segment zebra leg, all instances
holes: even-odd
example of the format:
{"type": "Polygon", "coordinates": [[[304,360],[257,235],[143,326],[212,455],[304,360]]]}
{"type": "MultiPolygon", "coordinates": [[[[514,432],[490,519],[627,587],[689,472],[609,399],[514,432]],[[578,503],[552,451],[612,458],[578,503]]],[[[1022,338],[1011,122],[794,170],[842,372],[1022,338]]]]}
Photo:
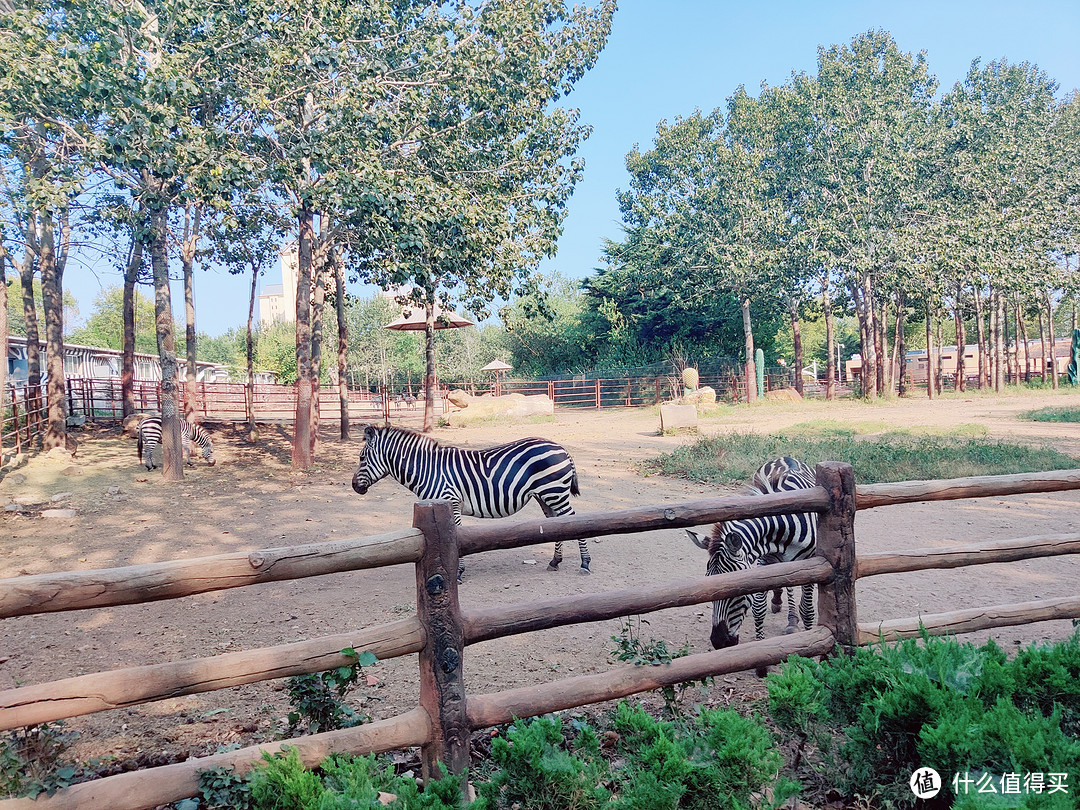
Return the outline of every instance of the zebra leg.
{"type": "Polygon", "coordinates": [[[559,564],[563,561],[562,546],[562,541],[556,541],[554,555],[547,568],[552,571],[557,571],[559,564]]]}
{"type": "Polygon", "coordinates": [[[814,586],[810,584],[802,586],[802,594],[800,604],[800,612],[805,629],[811,629],[815,623],[816,617],[816,613],[814,595],[814,586]]]}
{"type": "MultiPolygon", "coordinates": [[[[760,641],[764,639],[764,624],[767,608],[768,592],[759,592],[751,595],[751,608],[754,618],[756,639],[760,641]]],[[[763,666],[756,667],[755,674],[760,678],[764,678],[767,673],[767,667],[763,666]]]]}
{"type": "Polygon", "coordinates": [[[793,588],[787,587],[785,590],[787,595],[788,613],[788,625],[786,631],[787,635],[798,631],[798,618],[796,612],[794,592],[793,588]]]}
{"type": "MultiPolygon", "coordinates": [[[[773,589],[772,595],[771,608],[771,612],[775,614],[779,613],[781,611],[783,602],[782,599],[782,589],[773,589]]],[[[790,591],[789,594],[789,603],[791,599],[790,591]]]]}
{"type": "Polygon", "coordinates": [[[591,574],[590,566],[591,562],[591,557],[588,550],[587,540],[583,539],[579,539],[578,542],[581,564],[580,572],[583,574],[591,574]]]}

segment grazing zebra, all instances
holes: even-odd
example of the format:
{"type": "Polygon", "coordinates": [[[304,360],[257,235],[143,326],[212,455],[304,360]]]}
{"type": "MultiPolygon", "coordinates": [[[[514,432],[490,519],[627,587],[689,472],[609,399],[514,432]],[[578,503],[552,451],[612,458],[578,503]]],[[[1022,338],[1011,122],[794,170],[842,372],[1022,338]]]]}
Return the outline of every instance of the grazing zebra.
{"type": "MultiPolygon", "coordinates": [[[[709,551],[708,575],[746,570],[756,565],[805,559],[813,554],[816,546],[817,513],[795,513],[714,523],[710,537],[706,538],[686,530],[694,544],[709,551]]],[[[711,641],[714,648],[719,649],[737,644],[739,631],[748,607],[752,608],[756,627],[756,639],[762,639],[766,604],[766,593],[756,593],[713,602],[713,625],[711,641]]],[[[815,470],[792,458],[786,457],[767,462],[756,472],[752,482],[754,492],[762,494],[800,490],[816,486],[815,470]]],[[[799,611],[804,625],[808,630],[816,620],[812,585],[803,585],[799,611]]],[[[792,591],[788,588],[788,632],[794,632],[798,625],[792,591]]],[[[780,602],[778,590],[773,604],[780,602]]]]}
{"type": "MultiPolygon", "coordinates": [[[[535,499],[547,517],[575,514],[569,496],[579,494],[576,470],[571,457],[563,447],[546,439],[528,438],[481,450],[471,450],[441,445],[424,435],[395,426],[365,426],[365,443],[352,483],[353,489],[362,496],[373,483],[389,475],[413,492],[419,499],[444,499],[450,501],[455,523],[460,524],[462,515],[492,518],[509,516],[521,510],[530,500],[535,499]]],[[[582,573],[590,573],[591,560],[586,541],[579,539],[582,573]]],[[[556,571],[563,558],[560,542],[556,542],[554,556],[548,568],[556,571]]],[[[462,564],[459,568],[459,582],[464,569],[462,564]]]]}
{"type": "MultiPolygon", "coordinates": [[[[153,416],[147,418],[140,423],[138,437],[138,452],[140,460],[150,472],[156,467],[155,452],[161,444],[162,432],[162,422],[160,417],[153,416]]],[[[201,449],[201,454],[211,467],[216,463],[213,453],[212,443],[208,432],[199,425],[180,420],[180,426],[183,456],[188,463],[192,463],[193,450],[192,443],[197,444],[201,449]]]]}

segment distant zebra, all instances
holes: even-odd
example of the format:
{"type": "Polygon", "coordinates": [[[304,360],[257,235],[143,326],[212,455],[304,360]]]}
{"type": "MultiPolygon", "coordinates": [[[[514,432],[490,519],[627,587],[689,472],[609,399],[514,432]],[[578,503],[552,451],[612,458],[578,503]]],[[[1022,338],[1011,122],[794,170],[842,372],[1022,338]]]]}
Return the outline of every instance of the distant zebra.
{"type": "MultiPolygon", "coordinates": [[[[816,548],[817,514],[810,512],[733,520],[714,524],[710,537],[706,538],[687,530],[692,542],[710,552],[707,575],[746,570],[756,565],[805,559],[813,554],[816,548]]],[[[763,629],[766,607],[766,593],[755,593],[714,602],[711,641],[716,650],[738,644],[740,627],[748,608],[752,608],[758,640],[765,638],[763,629]]],[[[755,492],[762,494],[800,490],[816,486],[815,470],[789,456],[768,462],[755,473],[752,483],[755,492]]],[[[816,620],[812,585],[803,585],[799,611],[804,625],[808,630],[816,620]]],[[[788,588],[788,632],[793,632],[798,626],[792,592],[788,588]]],[[[779,591],[773,603],[779,602],[779,591]]]]}
{"type": "MultiPolygon", "coordinates": [[[[362,496],[373,483],[389,475],[413,492],[420,499],[444,499],[450,501],[454,520],[460,525],[462,515],[492,518],[513,515],[535,499],[547,517],[575,514],[569,496],[579,494],[577,474],[572,458],[563,447],[546,439],[528,438],[481,450],[473,450],[441,445],[427,436],[400,427],[365,426],[365,445],[352,480],[353,489],[362,496]]],[[[579,539],[582,573],[590,573],[591,560],[586,540],[579,539]]],[[[563,558],[560,540],[548,568],[556,571],[563,558]]],[[[463,563],[459,568],[459,581],[464,570],[463,563]]]]}
{"type": "MultiPolygon", "coordinates": [[[[160,417],[154,416],[147,418],[140,423],[138,437],[138,453],[140,460],[149,471],[156,468],[155,452],[161,446],[162,436],[162,422],[160,417]]],[[[180,426],[183,458],[189,463],[193,463],[193,443],[201,447],[201,454],[211,467],[216,463],[213,453],[212,443],[208,432],[200,426],[181,419],[180,426]]]]}

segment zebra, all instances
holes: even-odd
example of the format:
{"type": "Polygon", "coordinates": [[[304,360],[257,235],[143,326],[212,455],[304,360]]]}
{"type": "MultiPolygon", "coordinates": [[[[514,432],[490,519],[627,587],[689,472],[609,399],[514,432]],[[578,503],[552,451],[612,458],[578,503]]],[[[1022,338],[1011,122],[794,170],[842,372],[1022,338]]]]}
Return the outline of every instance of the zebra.
{"type": "MultiPolygon", "coordinates": [[[[138,436],[138,456],[149,472],[157,466],[154,456],[156,450],[161,445],[162,429],[161,417],[151,416],[140,422],[138,436]]],[[[190,463],[194,463],[192,459],[193,453],[192,443],[197,444],[201,449],[201,454],[211,467],[217,463],[213,455],[212,443],[208,432],[199,425],[180,420],[180,427],[183,457],[190,463]]]]}
{"type": "MultiPolygon", "coordinates": [[[[569,496],[580,495],[576,470],[572,458],[562,446],[543,438],[527,438],[480,450],[471,450],[438,444],[435,440],[416,432],[391,426],[367,425],[364,432],[365,442],[352,482],[353,490],[363,496],[372,484],[389,475],[422,499],[444,499],[450,501],[454,522],[460,526],[462,514],[490,518],[509,516],[521,510],[534,498],[547,517],[575,514],[569,496]]],[[[591,561],[586,540],[578,539],[582,573],[589,574],[591,561]]],[[[548,570],[556,571],[562,560],[562,542],[558,541],[548,570]]],[[[465,569],[462,563],[457,576],[460,582],[465,569]]]]}
{"type": "MultiPolygon", "coordinates": [[[[816,548],[817,514],[810,512],[741,519],[714,524],[710,537],[703,537],[690,530],[686,532],[696,545],[709,551],[707,575],[745,570],[757,565],[805,559],[813,554],[816,548]]],[[[764,638],[766,593],[755,593],[713,602],[713,626],[710,639],[713,647],[719,649],[738,644],[740,628],[748,607],[752,608],[758,641],[764,638]]],[[[751,485],[755,493],[764,494],[812,488],[817,485],[815,470],[789,456],[767,462],[756,472],[751,485]]],[[[812,585],[803,585],[799,613],[808,630],[816,620],[812,585]]],[[[794,632],[798,625],[792,591],[788,588],[788,632],[794,632]]],[[[779,604],[779,589],[772,600],[775,607],[779,604]]]]}

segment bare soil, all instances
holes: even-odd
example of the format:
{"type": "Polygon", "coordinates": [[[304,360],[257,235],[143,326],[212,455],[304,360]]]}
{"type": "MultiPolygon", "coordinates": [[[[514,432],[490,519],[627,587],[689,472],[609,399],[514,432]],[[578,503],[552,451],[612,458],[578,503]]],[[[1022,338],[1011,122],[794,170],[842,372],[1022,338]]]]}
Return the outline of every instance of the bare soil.
{"type": "MultiPolygon", "coordinates": [[[[362,498],[349,487],[361,442],[338,442],[327,431],[314,470],[301,474],[291,472],[287,429],[265,425],[257,445],[248,445],[237,427],[211,424],[218,464],[189,467],[184,483],[170,486],[138,464],[134,443],[116,428],[86,427],[74,462],[39,456],[0,481],[0,500],[43,501],[67,492],[57,503],[4,514],[0,577],[110,567],[380,533],[411,524],[413,495],[390,479],[378,483],[362,498]],[[43,507],[74,508],[73,518],[42,518],[43,507]]],[[[104,670],[282,644],[395,620],[415,610],[415,581],[410,565],[251,587],[150,604],[9,619],[0,624],[0,690],[104,670]]],[[[289,704],[279,680],[72,719],[66,724],[81,735],[71,753],[101,772],[213,753],[220,745],[253,744],[280,735],[289,704]]],[[[641,474],[639,464],[688,440],[659,434],[655,408],[614,411],[560,411],[553,421],[536,424],[485,424],[436,430],[438,441],[479,448],[532,434],[564,443],[577,463],[582,494],[574,506],[582,513],[699,499],[724,491],[710,485],[641,474]]],[[[576,547],[568,543],[561,572],[549,573],[550,546],[470,556],[461,598],[464,605],[490,605],[654,584],[704,574],[705,556],[678,529],[592,540],[593,575],[579,575],[576,547]]],[[[702,431],[773,431],[816,418],[893,427],[980,425],[992,436],[1050,445],[1080,458],[1080,425],[1019,421],[1018,412],[1047,405],[1080,405],[1080,394],[859,403],[766,403],[702,421],[702,431]]],[[[855,530],[861,552],[1080,531],[1080,492],[889,507],[859,513],[855,530]]],[[[861,621],[1076,594],[1080,559],[1058,558],[940,572],[927,572],[871,578],[857,585],[861,621]]],[[[610,668],[619,621],[565,628],[479,644],[467,650],[463,668],[469,692],[490,692],[610,668]]],[[[415,655],[372,665],[353,702],[376,720],[417,705],[418,685],[415,655]]],[[[639,634],[701,651],[708,650],[708,605],[650,615],[639,634]]],[[[692,698],[710,706],[761,697],[762,683],[750,674],[721,678],[692,698]]],[[[993,632],[1007,649],[1071,634],[1070,621],[1054,621],[993,632]]],[[[782,633],[782,616],[769,616],[768,633],[782,633]]],[[[541,516],[532,505],[514,520],[541,516]]]]}

